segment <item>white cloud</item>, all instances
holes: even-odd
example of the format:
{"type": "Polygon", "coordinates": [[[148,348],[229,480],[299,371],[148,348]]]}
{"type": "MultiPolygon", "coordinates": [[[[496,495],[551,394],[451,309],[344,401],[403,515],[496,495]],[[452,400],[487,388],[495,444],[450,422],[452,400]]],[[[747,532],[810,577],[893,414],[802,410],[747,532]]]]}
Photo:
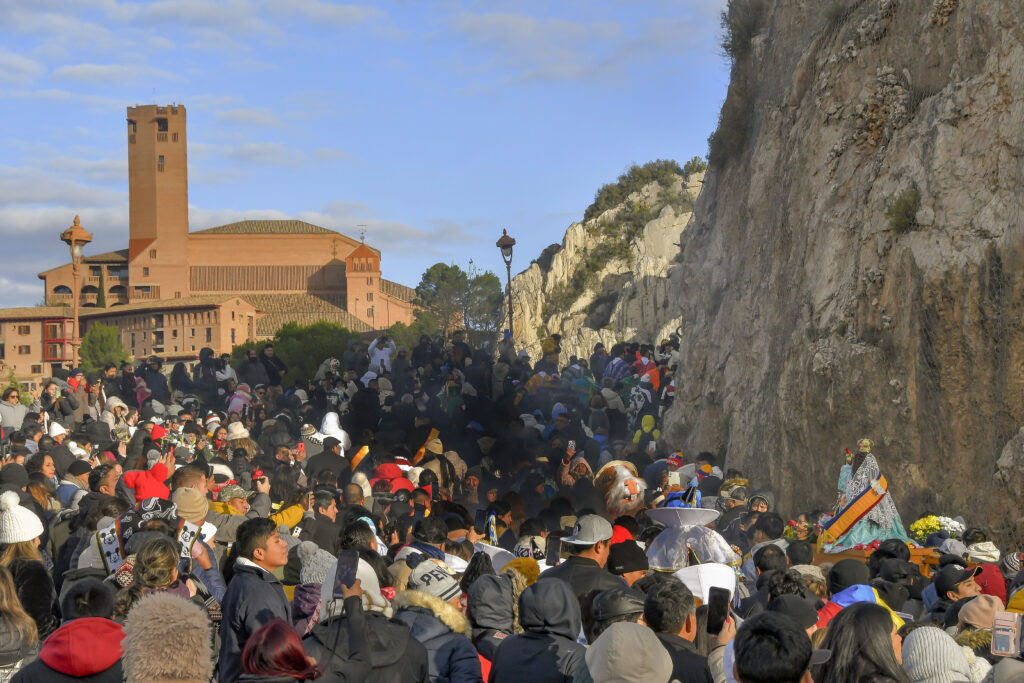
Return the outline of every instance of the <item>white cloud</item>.
{"type": "Polygon", "coordinates": [[[120,64],[76,64],[61,66],[53,71],[51,78],[56,81],[64,81],[97,85],[119,85],[129,82],[160,80],[184,81],[180,75],[161,69],[146,65],[120,64]]]}
{"type": "Polygon", "coordinates": [[[273,165],[296,165],[302,160],[302,154],[278,142],[254,142],[228,148],[225,152],[225,156],[237,163],[246,164],[273,165]]]}
{"type": "MultiPolygon", "coordinates": [[[[102,207],[124,200],[125,192],[97,187],[70,180],[33,168],[0,167],[0,207],[43,205],[57,204],[84,207],[102,207]]],[[[5,227],[0,227],[0,233],[13,226],[9,224],[5,227]]]]}
{"type": "Polygon", "coordinates": [[[19,54],[0,50],[0,83],[23,85],[36,79],[46,71],[45,66],[41,63],[19,54]]]}
{"type": "Polygon", "coordinates": [[[82,104],[94,109],[106,110],[112,108],[124,113],[125,103],[123,99],[93,95],[82,94],[60,89],[37,89],[33,90],[17,89],[0,90],[0,96],[12,99],[25,99],[52,102],[69,102],[77,104],[82,104]]]}
{"type": "Polygon", "coordinates": [[[311,155],[313,160],[323,162],[351,161],[355,159],[353,155],[343,150],[325,147],[315,149],[311,155]]]}
{"type": "Polygon", "coordinates": [[[360,24],[367,20],[381,15],[380,10],[367,6],[338,4],[316,0],[268,0],[265,5],[270,13],[285,16],[296,16],[317,24],[327,24],[335,27],[346,28],[360,24]]]}

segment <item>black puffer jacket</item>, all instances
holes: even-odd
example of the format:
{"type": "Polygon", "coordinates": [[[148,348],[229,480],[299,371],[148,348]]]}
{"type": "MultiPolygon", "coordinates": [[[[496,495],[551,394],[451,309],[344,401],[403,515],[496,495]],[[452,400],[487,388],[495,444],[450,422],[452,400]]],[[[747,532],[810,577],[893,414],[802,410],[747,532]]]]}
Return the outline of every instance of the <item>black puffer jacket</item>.
{"type": "MultiPolygon", "coordinates": [[[[364,629],[371,670],[368,680],[381,683],[425,683],[429,680],[428,671],[427,652],[423,645],[411,637],[409,627],[395,619],[390,619],[378,612],[365,612],[364,629]]],[[[332,618],[331,620],[319,623],[303,639],[303,645],[308,656],[313,657],[324,671],[343,669],[351,657],[349,643],[350,620],[346,618],[332,618]]],[[[345,601],[347,615],[350,603],[351,598],[345,601]]],[[[354,605],[359,606],[358,597],[354,605]]]]}
{"type": "Polygon", "coordinates": [[[525,590],[520,599],[520,622],[526,633],[508,637],[498,648],[491,670],[490,683],[514,683],[524,681],[532,683],[562,683],[572,679],[584,656],[585,648],[577,642],[582,625],[579,605],[569,585],[565,581],[542,578],[525,590]]]}
{"type": "Polygon", "coordinates": [[[472,630],[472,640],[480,655],[493,663],[499,645],[508,637],[513,634],[513,591],[512,580],[509,575],[482,575],[474,581],[468,590],[467,614],[472,630]]]}
{"type": "Polygon", "coordinates": [[[19,559],[11,562],[8,568],[12,574],[18,595],[24,609],[36,621],[40,642],[44,640],[61,625],[58,616],[57,595],[53,581],[43,563],[33,560],[19,559]]]}
{"type": "Polygon", "coordinates": [[[452,605],[427,593],[415,590],[407,590],[398,594],[393,602],[396,618],[408,625],[412,636],[426,647],[429,667],[429,680],[433,683],[480,683],[482,679],[480,662],[476,651],[468,637],[471,629],[464,616],[452,605]]]}

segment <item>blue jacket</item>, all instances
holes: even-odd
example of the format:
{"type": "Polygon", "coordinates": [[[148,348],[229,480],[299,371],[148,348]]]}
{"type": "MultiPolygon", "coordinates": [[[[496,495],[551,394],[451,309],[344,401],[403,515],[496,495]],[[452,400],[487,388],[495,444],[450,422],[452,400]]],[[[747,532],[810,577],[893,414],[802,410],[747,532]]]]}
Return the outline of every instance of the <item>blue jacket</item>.
{"type": "Polygon", "coordinates": [[[430,683],[482,683],[482,673],[477,651],[468,636],[471,632],[468,622],[462,614],[451,605],[427,593],[415,590],[400,592],[393,604],[396,618],[409,626],[411,636],[426,648],[430,683]]]}
{"type": "Polygon", "coordinates": [[[245,642],[260,627],[275,619],[283,619],[291,623],[290,605],[279,580],[270,573],[259,568],[239,564],[234,567],[234,574],[228,586],[222,605],[222,622],[221,629],[222,643],[219,660],[219,683],[235,683],[242,672],[241,657],[245,642]]]}

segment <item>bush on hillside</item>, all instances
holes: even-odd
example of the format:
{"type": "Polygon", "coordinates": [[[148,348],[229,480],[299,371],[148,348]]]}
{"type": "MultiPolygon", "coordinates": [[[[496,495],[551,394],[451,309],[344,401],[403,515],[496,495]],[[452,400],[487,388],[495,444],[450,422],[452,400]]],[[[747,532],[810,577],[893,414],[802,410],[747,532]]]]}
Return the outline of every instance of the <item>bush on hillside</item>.
{"type": "Polygon", "coordinates": [[[890,229],[897,233],[905,233],[916,227],[916,216],[921,204],[919,191],[915,183],[901,192],[891,197],[887,202],[886,215],[889,220],[890,229]]]}
{"type": "Polygon", "coordinates": [[[584,214],[584,221],[589,220],[614,207],[625,201],[629,195],[641,189],[652,182],[657,182],[663,186],[669,185],[675,180],[675,176],[685,175],[683,170],[676,161],[659,159],[647,163],[642,166],[633,165],[613,183],[606,184],[596,192],[594,201],[586,210],[584,214]]]}

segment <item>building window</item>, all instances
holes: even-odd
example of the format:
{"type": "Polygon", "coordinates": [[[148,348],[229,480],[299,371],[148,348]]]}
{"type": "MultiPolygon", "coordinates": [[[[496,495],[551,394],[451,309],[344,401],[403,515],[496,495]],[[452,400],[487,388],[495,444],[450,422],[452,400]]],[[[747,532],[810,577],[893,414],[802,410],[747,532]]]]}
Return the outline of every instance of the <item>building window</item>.
{"type": "Polygon", "coordinates": [[[192,344],[191,349],[194,352],[196,349],[197,348],[193,345],[192,344]]]}
{"type": "Polygon", "coordinates": [[[143,276],[148,276],[150,275],[150,271],[149,267],[143,267],[143,276]]]}
{"type": "Polygon", "coordinates": [[[206,342],[212,342],[212,328],[206,328],[206,332],[205,336],[206,338],[206,342]]]}
{"type": "Polygon", "coordinates": [[[234,345],[236,342],[236,330],[232,327],[230,331],[231,344],[234,345]]]}
{"type": "Polygon", "coordinates": [[[178,333],[177,329],[173,329],[172,332],[172,338],[176,339],[178,335],[178,333]]]}
{"type": "Polygon", "coordinates": [[[236,318],[236,314],[235,311],[232,311],[231,314],[231,318],[233,322],[236,318]]]}
{"type": "Polygon", "coordinates": [[[156,249],[151,249],[149,252],[149,257],[152,259],[156,259],[157,255],[157,253],[156,249]]]}
{"type": "Polygon", "coordinates": [[[159,154],[158,159],[158,171],[163,171],[164,169],[164,156],[159,154]]]}
{"type": "Polygon", "coordinates": [[[371,306],[367,308],[367,315],[373,319],[374,315],[374,308],[371,306]]]}
{"type": "Polygon", "coordinates": [[[128,272],[127,267],[123,266],[108,266],[108,276],[116,278],[128,278],[128,272]]]}
{"type": "Polygon", "coordinates": [[[90,276],[97,277],[102,276],[102,266],[90,266],[90,276]]]}
{"type": "Polygon", "coordinates": [[[368,277],[367,279],[366,277],[366,283],[368,286],[372,286],[373,284],[373,279],[372,277],[368,277]]]}
{"type": "Polygon", "coordinates": [[[35,365],[31,365],[31,369],[30,372],[34,374],[41,374],[42,372],[42,367],[43,366],[34,364],[35,365]]]}
{"type": "Polygon", "coordinates": [[[150,286],[135,286],[136,294],[148,294],[151,290],[150,286]]]}
{"type": "Polygon", "coordinates": [[[173,142],[177,142],[178,140],[178,134],[179,133],[175,132],[171,134],[171,141],[173,142]]]}
{"type": "Polygon", "coordinates": [[[135,333],[132,333],[131,336],[131,345],[134,349],[134,347],[136,343],[136,337],[135,333]]]}
{"type": "Polygon", "coordinates": [[[29,355],[31,352],[31,347],[28,345],[18,345],[18,351],[19,355],[29,355]]]}
{"type": "Polygon", "coordinates": [[[373,301],[373,294],[372,292],[368,292],[366,295],[366,300],[369,301],[373,301]]]}
{"type": "Polygon", "coordinates": [[[2,342],[0,342],[0,359],[6,358],[5,357],[5,344],[2,342]]]}
{"type": "MultiPolygon", "coordinates": [[[[194,337],[195,335],[195,328],[191,328],[191,336],[194,337]]],[[[193,349],[194,351],[194,348],[193,349]]]]}
{"type": "Polygon", "coordinates": [[[168,132],[168,119],[164,118],[157,118],[156,120],[157,124],[157,128],[158,132],[168,132]]]}
{"type": "Polygon", "coordinates": [[[17,331],[19,335],[29,335],[31,332],[31,326],[27,325],[17,325],[17,331]]]}
{"type": "Polygon", "coordinates": [[[129,133],[133,134],[137,133],[137,126],[136,121],[132,120],[128,120],[128,125],[129,133]]]}

